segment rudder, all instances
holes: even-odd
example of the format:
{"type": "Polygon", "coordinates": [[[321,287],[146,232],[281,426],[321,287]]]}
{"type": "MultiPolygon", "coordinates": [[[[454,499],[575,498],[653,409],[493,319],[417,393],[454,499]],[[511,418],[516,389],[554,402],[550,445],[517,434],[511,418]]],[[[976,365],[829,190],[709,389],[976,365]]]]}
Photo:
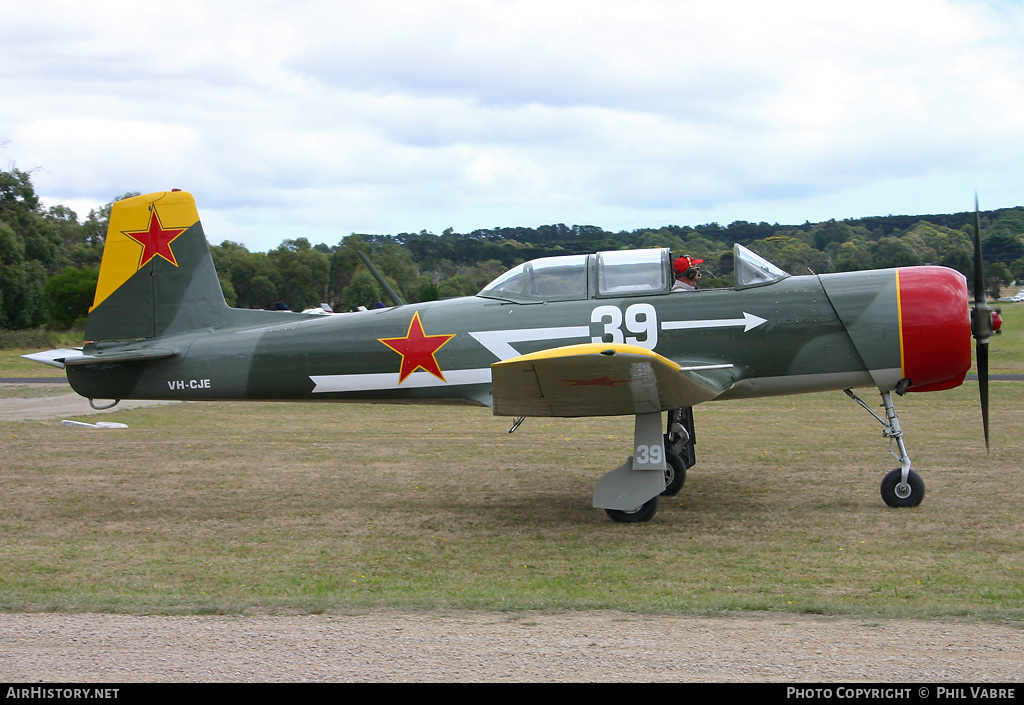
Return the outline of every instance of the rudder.
{"type": "Polygon", "coordinates": [[[226,304],[194,200],[190,193],[178,190],[137,196],[115,203],[112,208],[95,297],[87,322],[85,339],[95,342],[154,338],[204,328],[218,328],[228,321],[231,309],[226,304]]]}

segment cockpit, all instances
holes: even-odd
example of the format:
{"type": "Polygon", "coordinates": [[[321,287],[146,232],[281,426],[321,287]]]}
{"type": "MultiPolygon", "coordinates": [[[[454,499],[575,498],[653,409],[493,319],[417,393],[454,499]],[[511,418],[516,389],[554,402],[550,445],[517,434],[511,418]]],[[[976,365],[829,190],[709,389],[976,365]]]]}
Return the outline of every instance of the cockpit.
{"type": "MultiPolygon", "coordinates": [[[[484,297],[526,303],[530,302],[629,297],[669,294],[673,281],[670,248],[658,248],[599,252],[595,254],[559,256],[536,259],[516,266],[490,282],[478,295],[484,297]]],[[[786,272],[737,243],[734,247],[735,288],[742,289],[771,284],[789,276],[786,272]]]]}

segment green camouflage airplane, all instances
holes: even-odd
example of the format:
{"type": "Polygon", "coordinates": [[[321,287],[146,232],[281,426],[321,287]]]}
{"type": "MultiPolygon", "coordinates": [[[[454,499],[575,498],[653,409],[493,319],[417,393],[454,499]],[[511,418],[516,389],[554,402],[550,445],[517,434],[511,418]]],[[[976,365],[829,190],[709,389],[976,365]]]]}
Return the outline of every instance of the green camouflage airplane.
{"type": "MultiPolygon", "coordinates": [[[[917,267],[794,277],[741,246],[735,245],[735,288],[673,292],[673,264],[669,249],[615,251],[538,259],[510,269],[475,296],[406,305],[397,299],[390,308],[331,315],[235,309],[226,304],[192,195],[178,190],[133,197],[114,204],[84,348],[29,356],[65,368],[73,390],[90,399],[223,400],[431,403],[461,402],[491,407],[493,414],[516,417],[512,430],[527,416],[635,415],[633,455],[598,481],[592,503],[618,522],[649,521],[657,511],[660,496],[678,493],[695,458],[692,407],[706,401],[843,390],[879,420],[901,466],[884,477],[880,493],[890,507],[917,506],[924,495],[924,484],[907,455],[891,392],[944,390],[961,384],[971,364],[970,336],[976,337],[985,435],[987,444],[987,343],[1001,323],[978,284],[970,314],[965,277],[943,267],[917,267]],[[876,387],[883,399],[884,419],[849,390],[876,387]]],[[[696,263],[681,257],[683,271],[696,263]]],[[[386,291],[391,287],[369,266],[386,291]]]]}

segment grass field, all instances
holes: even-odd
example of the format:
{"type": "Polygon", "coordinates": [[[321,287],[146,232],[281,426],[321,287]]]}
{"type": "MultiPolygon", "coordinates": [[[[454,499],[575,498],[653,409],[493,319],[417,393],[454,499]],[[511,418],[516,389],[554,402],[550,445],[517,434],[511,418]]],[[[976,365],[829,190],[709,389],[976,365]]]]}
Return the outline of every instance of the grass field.
{"type": "Polygon", "coordinates": [[[37,349],[20,348],[11,350],[0,350],[0,378],[28,378],[51,377],[64,377],[66,372],[62,369],[25,359],[22,355],[41,351],[37,349]]]}
{"type": "Polygon", "coordinates": [[[610,608],[646,612],[713,613],[748,610],[835,614],[1024,620],[1024,535],[1021,437],[1024,383],[992,383],[992,453],[985,452],[974,383],[953,391],[907,396],[897,401],[911,454],[929,489],[921,507],[894,511],[883,504],[877,490],[883,474],[895,466],[878,422],[840,393],[708,404],[697,408],[698,462],[679,497],[667,500],[650,524],[617,525],[589,503],[599,476],[626,459],[632,435],[631,418],[531,419],[510,436],[508,420],[475,408],[355,405],[186,403],[108,414],[103,419],[128,423],[128,431],[69,429],[54,421],[0,422],[0,609],[169,613],[314,612],[378,607],[549,610],[610,608]]]}

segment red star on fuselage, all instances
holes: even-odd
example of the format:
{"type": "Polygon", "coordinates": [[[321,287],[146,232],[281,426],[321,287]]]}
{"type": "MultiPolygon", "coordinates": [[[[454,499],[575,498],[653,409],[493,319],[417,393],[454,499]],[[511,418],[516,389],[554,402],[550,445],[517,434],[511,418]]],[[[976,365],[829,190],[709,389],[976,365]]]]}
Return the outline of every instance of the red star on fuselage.
{"type": "Polygon", "coordinates": [[[411,374],[418,369],[423,369],[441,380],[446,382],[434,354],[455,336],[455,334],[425,335],[418,311],[413,316],[406,336],[402,338],[386,338],[378,340],[402,356],[399,380],[399,385],[411,374]]]}
{"type": "Polygon", "coordinates": [[[143,246],[138,267],[141,268],[157,256],[161,257],[174,266],[178,265],[169,244],[188,228],[175,228],[167,229],[163,228],[155,208],[152,208],[150,223],[147,230],[137,231],[121,231],[125,235],[143,246]]]}

